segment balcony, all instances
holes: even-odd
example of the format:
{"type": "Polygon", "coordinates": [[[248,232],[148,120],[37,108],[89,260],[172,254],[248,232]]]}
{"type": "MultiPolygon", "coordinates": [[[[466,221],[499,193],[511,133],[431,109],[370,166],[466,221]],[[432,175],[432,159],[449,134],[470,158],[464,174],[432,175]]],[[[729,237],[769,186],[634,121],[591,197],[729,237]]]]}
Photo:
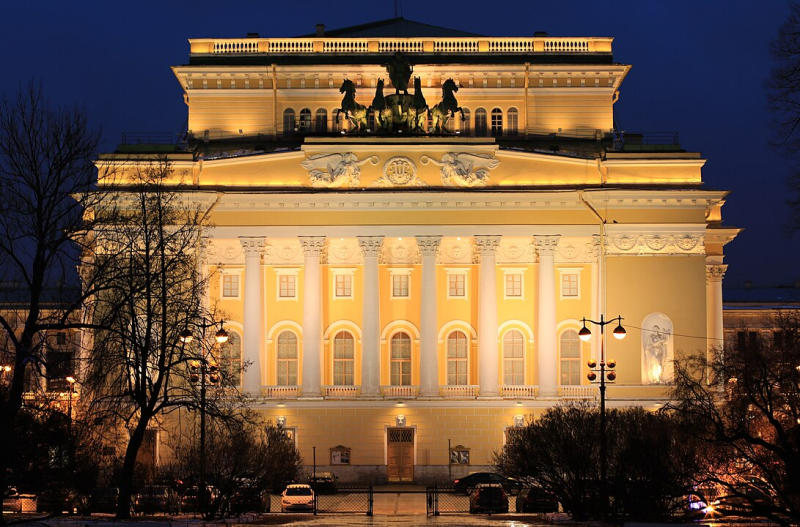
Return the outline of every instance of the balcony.
{"type": "Polygon", "coordinates": [[[295,385],[290,386],[266,386],[262,388],[263,397],[267,399],[297,399],[299,394],[299,387],[295,385]]]}
{"type": "Polygon", "coordinates": [[[567,400],[596,400],[598,397],[598,390],[597,386],[591,385],[576,385],[572,386],[566,385],[558,386],[558,394],[560,398],[567,400]]]}
{"type": "Polygon", "coordinates": [[[501,391],[500,395],[505,399],[536,399],[539,389],[538,385],[505,385],[501,387],[501,391]]]}
{"type": "Polygon", "coordinates": [[[405,385],[392,385],[388,386],[381,386],[380,388],[381,396],[386,399],[411,399],[416,398],[419,392],[419,386],[405,385]]]}
{"type": "Polygon", "coordinates": [[[329,385],[325,386],[322,386],[322,390],[323,396],[327,399],[353,399],[359,397],[361,389],[361,386],[349,385],[329,385]]]}
{"type": "Polygon", "coordinates": [[[479,395],[480,387],[479,385],[440,385],[439,390],[441,397],[448,399],[474,399],[479,395]]]}

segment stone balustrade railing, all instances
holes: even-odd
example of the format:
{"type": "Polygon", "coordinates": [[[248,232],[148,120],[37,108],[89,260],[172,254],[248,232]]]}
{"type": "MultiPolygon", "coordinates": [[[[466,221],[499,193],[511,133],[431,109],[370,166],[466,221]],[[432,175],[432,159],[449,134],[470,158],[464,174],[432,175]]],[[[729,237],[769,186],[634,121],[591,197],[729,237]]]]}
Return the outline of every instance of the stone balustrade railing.
{"type": "Polygon", "coordinates": [[[455,53],[459,54],[480,53],[498,54],[519,53],[563,54],[580,53],[610,53],[613,39],[608,37],[454,37],[432,38],[428,37],[408,38],[312,38],[255,38],[233,39],[190,39],[191,53],[195,55],[212,54],[232,55],[251,54],[351,54],[404,52],[408,54],[421,53],[455,53]]]}
{"type": "Polygon", "coordinates": [[[595,399],[598,397],[598,388],[593,385],[577,385],[573,386],[563,385],[558,387],[559,396],[563,399],[582,399],[580,400],[595,399]]]}
{"type": "Polygon", "coordinates": [[[501,391],[501,397],[509,399],[535,399],[538,393],[539,385],[504,385],[500,387],[501,391]]]}
{"type": "Polygon", "coordinates": [[[359,397],[361,387],[353,385],[328,385],[322,387],[324,397],[334,399],[349,399],[359,397]]]}
{"type": "Polygon", "coordinates": [[[270,399],[297,399],[299,392],[299,386],[264,386],[262,390],[263,397],[270,399]]]}
{"type": "Polygon", "coordinates": [[[479,395],[480,385],[440,385],[439,389],[440,395],[444,398],[458,399],[471,398],[475,398],[479,395]]]}
{"type": "Polygon", "coordinates": [[[413,398],[417,396],[419,390],[419,386],[413,385],[396,386],[392,385],[392,386],[380,386],[381,394],[384,398],[391,399],[398,398],[396,399],[413,398]]]}

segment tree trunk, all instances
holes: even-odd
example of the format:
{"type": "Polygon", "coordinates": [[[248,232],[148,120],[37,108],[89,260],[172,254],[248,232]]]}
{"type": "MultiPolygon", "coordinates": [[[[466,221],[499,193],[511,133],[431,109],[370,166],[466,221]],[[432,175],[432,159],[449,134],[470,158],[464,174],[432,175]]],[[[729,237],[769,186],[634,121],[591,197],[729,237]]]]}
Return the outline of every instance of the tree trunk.
{"type": "Polygon", "coordinates": [[[131,516],[132,492],[133,480],[138,452],[143,443],[144,437],[150,418],[142,415],[131,437],[127,447],[121,474],[119,499],[117,506],[116,519],[129,519],[131,516]]]}

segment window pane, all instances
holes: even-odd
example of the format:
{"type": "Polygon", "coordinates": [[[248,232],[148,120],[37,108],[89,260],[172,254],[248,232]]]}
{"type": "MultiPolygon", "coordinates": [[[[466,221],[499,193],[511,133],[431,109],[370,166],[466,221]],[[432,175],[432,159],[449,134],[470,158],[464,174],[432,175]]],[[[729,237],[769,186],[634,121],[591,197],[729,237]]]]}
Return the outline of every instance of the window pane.
{"type": "Polygon", "coordinates": [[[319,109],[316,111],[315,122],[315,133],[327,133],[327,111],[324,109],[319,109]]]}
{"type": "Polygon", "coordinates": [[[507,274],[505,278],[506,278],[506,296],[511,297],[522,297],[522,274],[507,274]]]}
{"type": "Polygon", "coordinates": [[[491,113],[491,135],[496,137],[497,136],[502,136],[503,128],[503,117],[502,110],[498,108],[494,108],[491,113]]]}
{"type": "Polygon", "coordinates": [[[293,275],[281,275],[279,278],[280,289],[279,296],[282,298],[296,298],[296,277],[293,275]]]}
{"type": "Polygon", "coordinates": [[[223,297],[239,297],[239,275],[225,274],[223,277],[223,297]]]}
{"type": "Polygon", "coordinates": [[[509,108],[507,115],[507,124],[506,128],[507,132],[507,135],[514,136],[518,135],[518,110],[515,108],[509,108]]]}
{"type": "Polygon", "coordinates": [[[487,135],[487,114],[485,108],[477,108],[475,115],[475,135],[481,137],[487,135]]]}

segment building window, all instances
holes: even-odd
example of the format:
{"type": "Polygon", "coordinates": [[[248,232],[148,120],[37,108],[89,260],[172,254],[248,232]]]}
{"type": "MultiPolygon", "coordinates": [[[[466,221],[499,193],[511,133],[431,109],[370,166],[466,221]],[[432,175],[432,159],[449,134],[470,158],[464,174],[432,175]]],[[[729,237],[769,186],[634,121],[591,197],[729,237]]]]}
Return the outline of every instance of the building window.
{"type": "Polygon", "coordinates": [[[407,298],[409,295],[409,276],[404,274],[396,274],[392,276],[392,296],[396,298],[407,298]]]}
{"type": "Polygon", "coordinates": [[[407,386],[411,384],[411,340],[408,334],[404,333],[396,333],[391,340],[391,350],[390,381],[392,386],[407,386]]]}
{"type": "Polygon", "coordinates": [[[315,120],[315,126],[314,131],[319,134],[326,134],[328,130],[328,123],[327,112],[324,108],[316,109],[315,120]]]}
{"type": "Polygon", "coordinates": [[[332,109],[332,116],[338,116],[336,117],[332,117],[332,131],[335,133],[340,133],[343,131],[343,127],[345,119],[343,116],[337,114],[337,109],[332,109]]]}
{"type": "Polygon", "coordinates": [[[334,385],[339,386],[349,386],[354,385],[354,340],[352,335],[346,331],[342,331],[337,334],[334,339],[334,385]]]}
{"type": "Polygon", "coordinates": [[[505,385],[524,385],[524,339],[522,333],[517,330],[511,330],[506,333],[503,338],[503,376],[505,385]]]}
{"type": "Polygon", "coordinates": [[[752,331],[737,331],[737,344],[739,350],[755,350],[758,348],[759,336],[758,332],[752,331]]]}
{"type": "Polygon", "coordinates": [[[67,344],[67,340],[66,333],[64,332],[57,332],[55,336],[56,344],[58,346],[62,347],[66,345],[67,344]]]}
{"type": "Polygon", "coordinates": [[[277,366],[277,384],[280,386],[296,386],[298,383],[297,375],[298,369],[298,339],[295,333],[288,331],[283,331],[278,335],[277,366]]]}
{"type": "Polygon", "coordinates": [[[467,294],[466,283],[467,269],[447,269],[448,283],[448,298],[466,298],[467,294]]]}
{"type": "Polygon", "coordinates": [[[501,108],[494,108],[491,112],[491,135],[494,137],[498,137],[503,135],[503,114],[501,108]]]}
{"type": "Polygon", "coordinates": [[[483,137],[487,135],[487,111],[483,108],[477,108],[475,115],[475,135],[479,137],[483,137]]]}
{"type": "Polygon", "coordinates": [[[505,275],[505,294],[506,298],[522,298],[523,294],[522,283],[523,285],[523,276],[521,272],[507,272],[505,275]]]}
{"type": "Polygon", "coordinates": [[[338,298],[352,298],[352,275],[348,274],[335,274],[335,296],[338,298]]]}
{"type": "Polygon", "coordinates": [[[518,121],[518,110],[512,107],[508,109],[507,116],[507,124],[506,128],[508,136],[517,136],[519,132],[518,129],[519,128],[518,121]]]}
{"type": "Polygon", "coordinates": [[[228,339],[224,344],[220,345],[220,356],[219,365],[222,376],[222,380],[224,384],[232,386],[241,386],[242,362],[242,341],[240,335],[234,331],[228,331],[229,335],[228,339]]]}
{"type": "Polygon", "coordinates": [[[279,298],[296,298],[296,275],[287,275],[283,274],[279,276],[279,298]]]}
{"type": "Polygon", "coordinates": [[[47,384],[47,390],[51,392],[70,392],[72,388],[66,377],[74,375],[73,362],[73,356],[72,352],[50,350],[46,352],[46,363],[45,368],[47,384]]]}
{"type": "Polygon", "coordinates": [[[222,298],[239,298],[239,293],[240,275],[236,274],[222,274],[222,298]]]}
{"type": "Polygon", "coordinates": [[[581,355],[580,342],[577,331],[573,330],[568,330],[561,334],[560,343],[560,385],[580,385],[580,359],[581,355]]]}
{"type": "Polygon", "coordinates": [[[295,131],[295,113],[293,109],[286,109],[283,114],[283,132],[285,136],[292,136],[295,131]]]}
{"type": "Polygon", "coordinates": [[[307,108],[303,108],[300,112],[299,127],[299,131],[302,133],[307,133],[311,132],[311,111],[307,108]]]}
{"type": "Polygon", "coordinates": [[[467,385],[467,351],[468,343],[466,335],[460,331],[455,331],[448,336],[447,341],[447,385],[467,385]]]}
{"type": "Polygon", "coordinates": [[[564,298],[575,298],[579,297],[579,274],[574,272],[562,272],[561,279],[561,296],[564,298]]]}
{"type": "Polygon", "coordinates": [[[462,108],[463,116],[463,120],[458,120],[460,128],[460,134],[467,136],[471,133],[471,114],[469,108],[462,108]]]}

